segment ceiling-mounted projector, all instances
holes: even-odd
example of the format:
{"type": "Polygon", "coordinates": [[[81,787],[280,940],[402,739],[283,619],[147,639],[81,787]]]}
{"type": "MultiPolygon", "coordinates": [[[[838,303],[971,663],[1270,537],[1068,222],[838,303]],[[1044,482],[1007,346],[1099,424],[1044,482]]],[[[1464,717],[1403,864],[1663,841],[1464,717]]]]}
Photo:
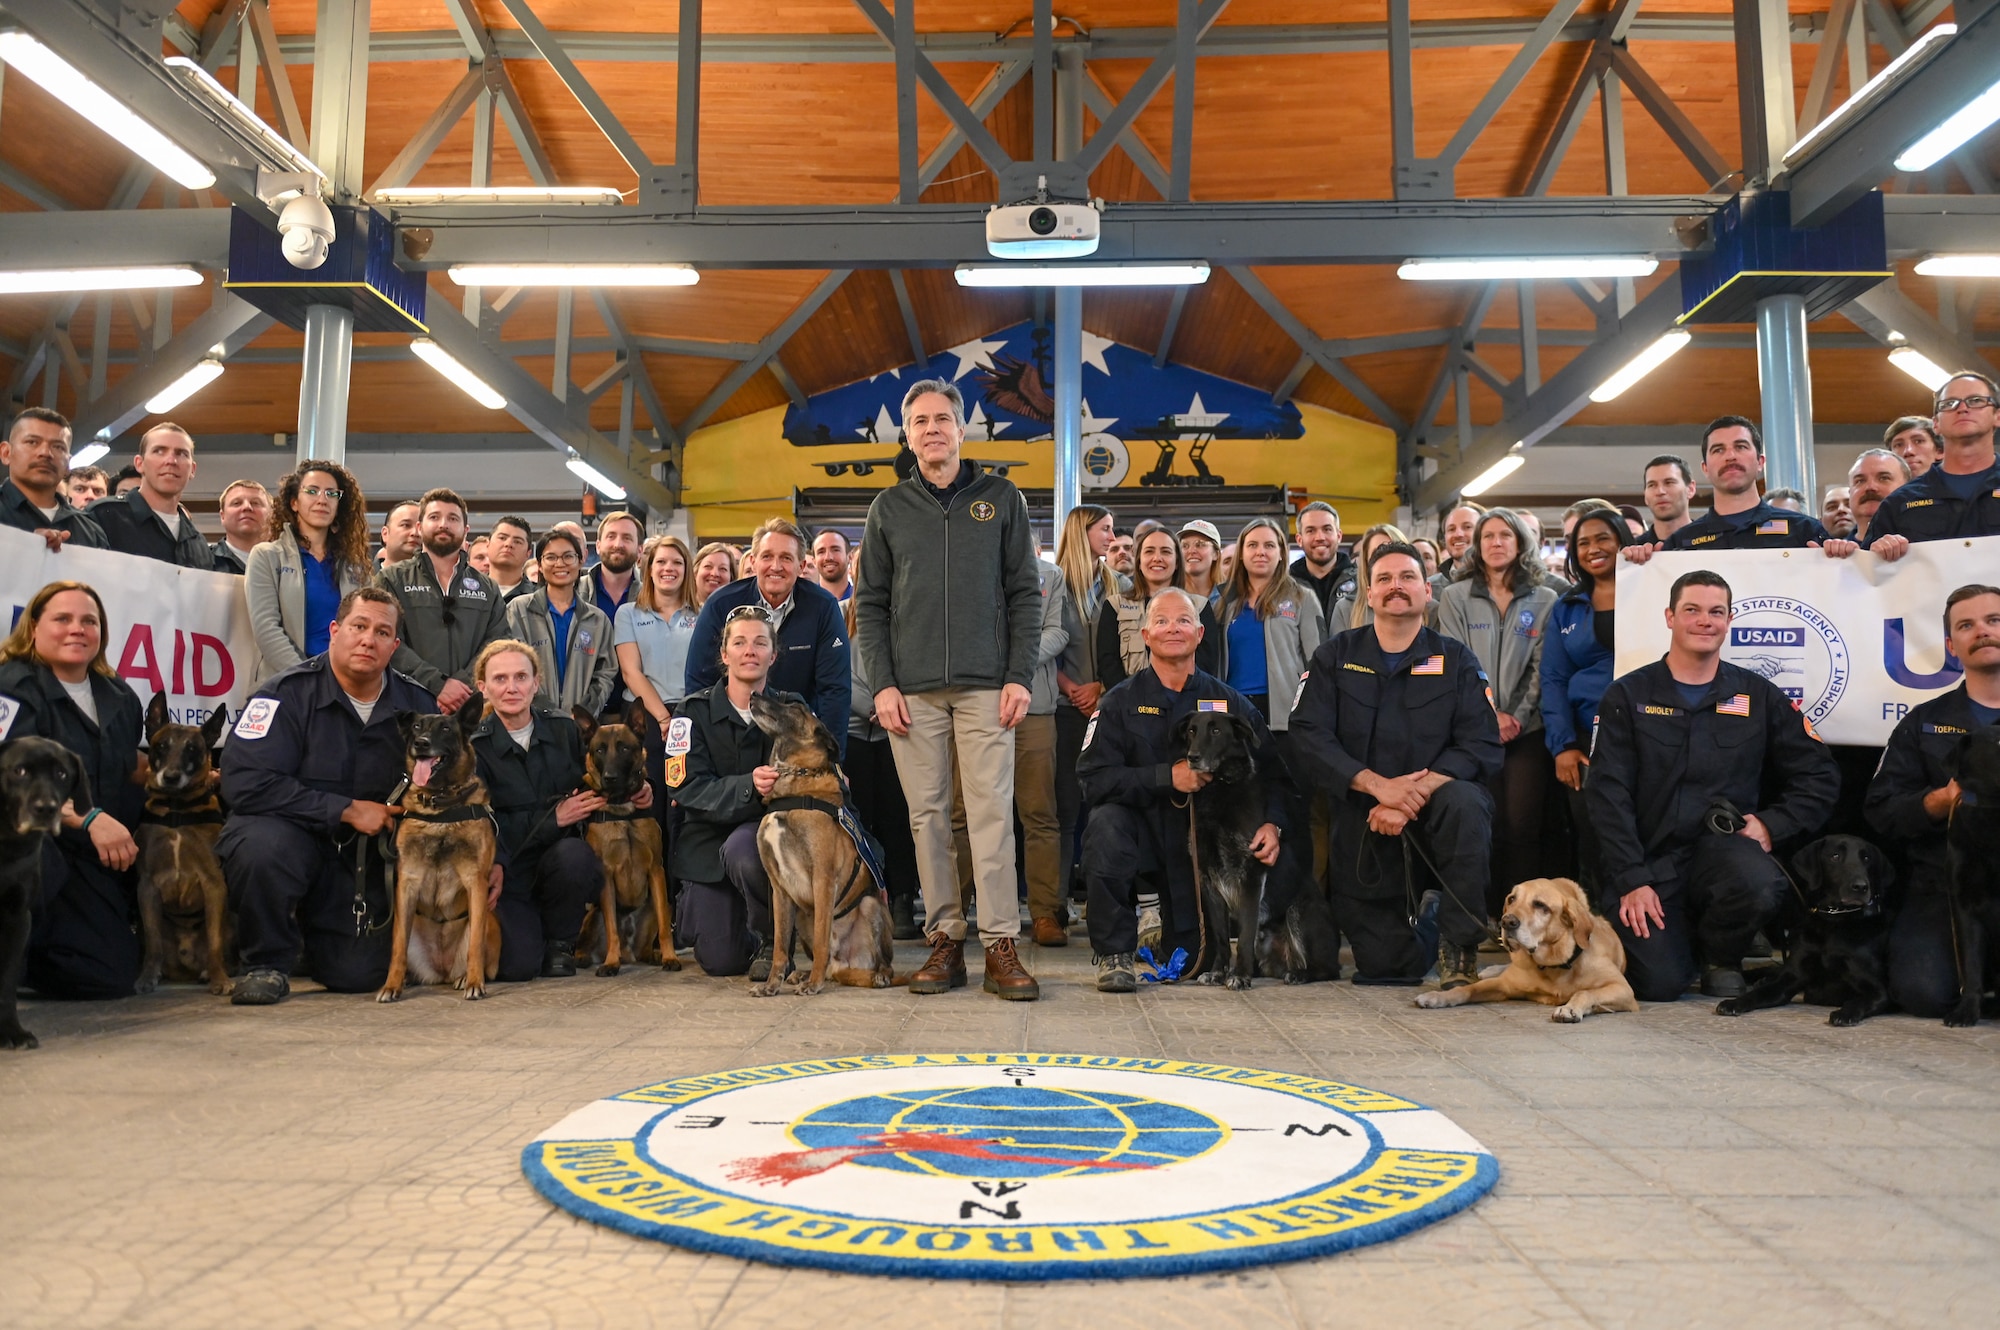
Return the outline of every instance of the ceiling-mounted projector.
{"type": "Polygon", "coordinates": [[[1046,179],[1036,198],[1021,203],[994,206],[986,215],[986,238],[990,254],[998,258],[1039,259],[1086,256],[1097,250],[1100,234],[1100,204],[1095,201],[1049,201],[1046,196],[1046,179]]]}

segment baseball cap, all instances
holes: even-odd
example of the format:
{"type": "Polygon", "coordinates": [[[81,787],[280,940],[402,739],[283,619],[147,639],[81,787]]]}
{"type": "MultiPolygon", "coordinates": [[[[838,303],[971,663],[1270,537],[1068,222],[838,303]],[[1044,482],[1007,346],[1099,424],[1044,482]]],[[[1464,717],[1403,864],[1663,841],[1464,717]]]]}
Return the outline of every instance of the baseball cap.
{"type": "Polygon", "coordinates": [[[1186,523],[1180,528],[1179,535],[1195,534],[1204,537],[1219,548],[1223,544],[1218,528],[1213,524],[1203,519],[1195,519],[1186,523]]]}

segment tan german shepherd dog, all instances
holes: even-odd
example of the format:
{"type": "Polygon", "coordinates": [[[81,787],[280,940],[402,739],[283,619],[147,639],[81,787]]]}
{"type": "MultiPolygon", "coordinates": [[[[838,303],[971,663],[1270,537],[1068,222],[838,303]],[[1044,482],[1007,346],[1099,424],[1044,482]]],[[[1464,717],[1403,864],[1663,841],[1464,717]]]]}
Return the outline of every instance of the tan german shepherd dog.
{"type": "MultiPolygon", "coordinates": [[[[602,894],[580,932],[579,949],[600,961],[595,972],[600,976],[617,975],[626,955],[646,963],[657,957],[663,970],[676,971],[682,968],[672,940],[672,917],[667,898],[662,833],[653,808],[638,808],[633,802],[647,779],[643,728],[654,723],[642,704],[635,702],[628,708],[623,724],[601,724],[581,706],[571,711],[585,741],[586,785],[604,797],[607,804],[586,823],[586,840],[605,866],[602,894]],[[601,959],[597,953],[596,935],[601,931],[603,939],[601,959]]],[[[654,798],[664,798],[664,791],[654,791],[654,798]]]]}
{"type": "Polygon", "coordinates": [[[397,719],[404,739],[409,782],[396,839],[398,860],[391,962],[387,979],[377,996],[379,1002],[397,1001],[407,980],[422,984],[453,983],[470,1000],[478,1000],[498,970],[501,937],[498,919],[488,909],[489,876],[496,858],[497,838],[485,786],[479,778],[470,737],[482,719],[482,705],[471,700],[453,716],[404,714],[397,719]]]}
{"type": "Polygon", "coordinates": [[[856,987],[893,987],[891,929],[886,907],[849,834],[837,820],[843,798],[836,763],[837,749],[829,732],[804,704],[757,694],[751,702],[751,722],[773,739],[771,761],[780,773],[757,834],[760,857],[770,879],[775,936],[769,980],[751,990],[758,996],[777,995],[791,969],[796,932],[805,931],[812,954],[812,971],[794,982],[799,995],[819,994],[827,980],[856,987]]]}

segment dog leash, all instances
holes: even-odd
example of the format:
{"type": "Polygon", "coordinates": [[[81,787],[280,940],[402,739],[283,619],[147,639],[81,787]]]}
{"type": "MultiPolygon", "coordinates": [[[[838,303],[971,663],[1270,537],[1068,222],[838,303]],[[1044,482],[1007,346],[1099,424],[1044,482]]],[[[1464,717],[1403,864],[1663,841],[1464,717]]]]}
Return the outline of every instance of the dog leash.
{"type": "MultiPolygon", "coordinates": [[[[1205,914],[1205,894],[1203,890],[1196,820],[1193,808],[1193,794],[1189,793],[1184,799],[1171,800],[1176,807],[1185,808],[1188,814],[1188,846],[1193,876],[1199,940],[1195,960],[1190,972],[1198,976],[1203,973],[1207,955],[1208,937],[1205,914]]],[[[1178,972],[1171,977],[1179,978],[1178,972]]]]}
{"type": "MultiPolygon", "coordinates": [[[[1747,825],[1748,819],[1727,800],[1715,800],[1704,814],[1703,824],[1713,835],[1738,835],[1747,825]]],[[[1867,912],[1878,907],[1875,901],[1863,906],[1839,907],[1816,907],[1810,903],[1802,889],[1781,860],[1775,854],[1767,854],[1791,887],[1802,908],[1810,915],[1833,917],[1867,912]]]]}

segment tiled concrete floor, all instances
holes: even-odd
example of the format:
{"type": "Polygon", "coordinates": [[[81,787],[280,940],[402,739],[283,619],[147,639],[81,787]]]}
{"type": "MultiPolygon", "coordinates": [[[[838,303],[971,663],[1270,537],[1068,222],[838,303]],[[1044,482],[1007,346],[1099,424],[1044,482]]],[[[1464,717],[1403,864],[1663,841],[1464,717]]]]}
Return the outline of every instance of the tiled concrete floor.
{"type": "Polygon", "coordinates": [[[1261,984],[1248,996],[1189,986],[1120,999],[1092,992],[1085,947],[1028,955],[1045,984],[1040,1004],[1004,1004],[973,989],[937,998],[838,989],[816,999],[751,1000],[743,983],[647,971],[502,987],[479,1005],[430,988],[393,1007],[311,992],[274,1009],[236,1009],[191,988],[118,1003],[30,1006],[42,1049],[0,1061],[0,1325],[11,1327],[747,1326],[922,1327],[1435,1326],[1995,1326],[2000,1308],[2000,1026],[1965,1033],[1898,1016],[1842,1032],[1805,1007],[1726,1021],[1695,1000],[1563,1028],[1529,1005],[1419,1012],[1405,990],[1261,984]],[[673,1075],[845,1052],[1020,1049],[1185,1057],[1320,1074],[1393,1091],[1445,1111],[1497,1153],[1504,1173],[1496,1191],[1470,1211],[1398,1242],[1337,1257],[1219,1277],[1026,1287],[837,1277],[684,1252],[580,1223],[533,1194],[517,1168],[521,1144],[587,1100],[673,1075]]]}

